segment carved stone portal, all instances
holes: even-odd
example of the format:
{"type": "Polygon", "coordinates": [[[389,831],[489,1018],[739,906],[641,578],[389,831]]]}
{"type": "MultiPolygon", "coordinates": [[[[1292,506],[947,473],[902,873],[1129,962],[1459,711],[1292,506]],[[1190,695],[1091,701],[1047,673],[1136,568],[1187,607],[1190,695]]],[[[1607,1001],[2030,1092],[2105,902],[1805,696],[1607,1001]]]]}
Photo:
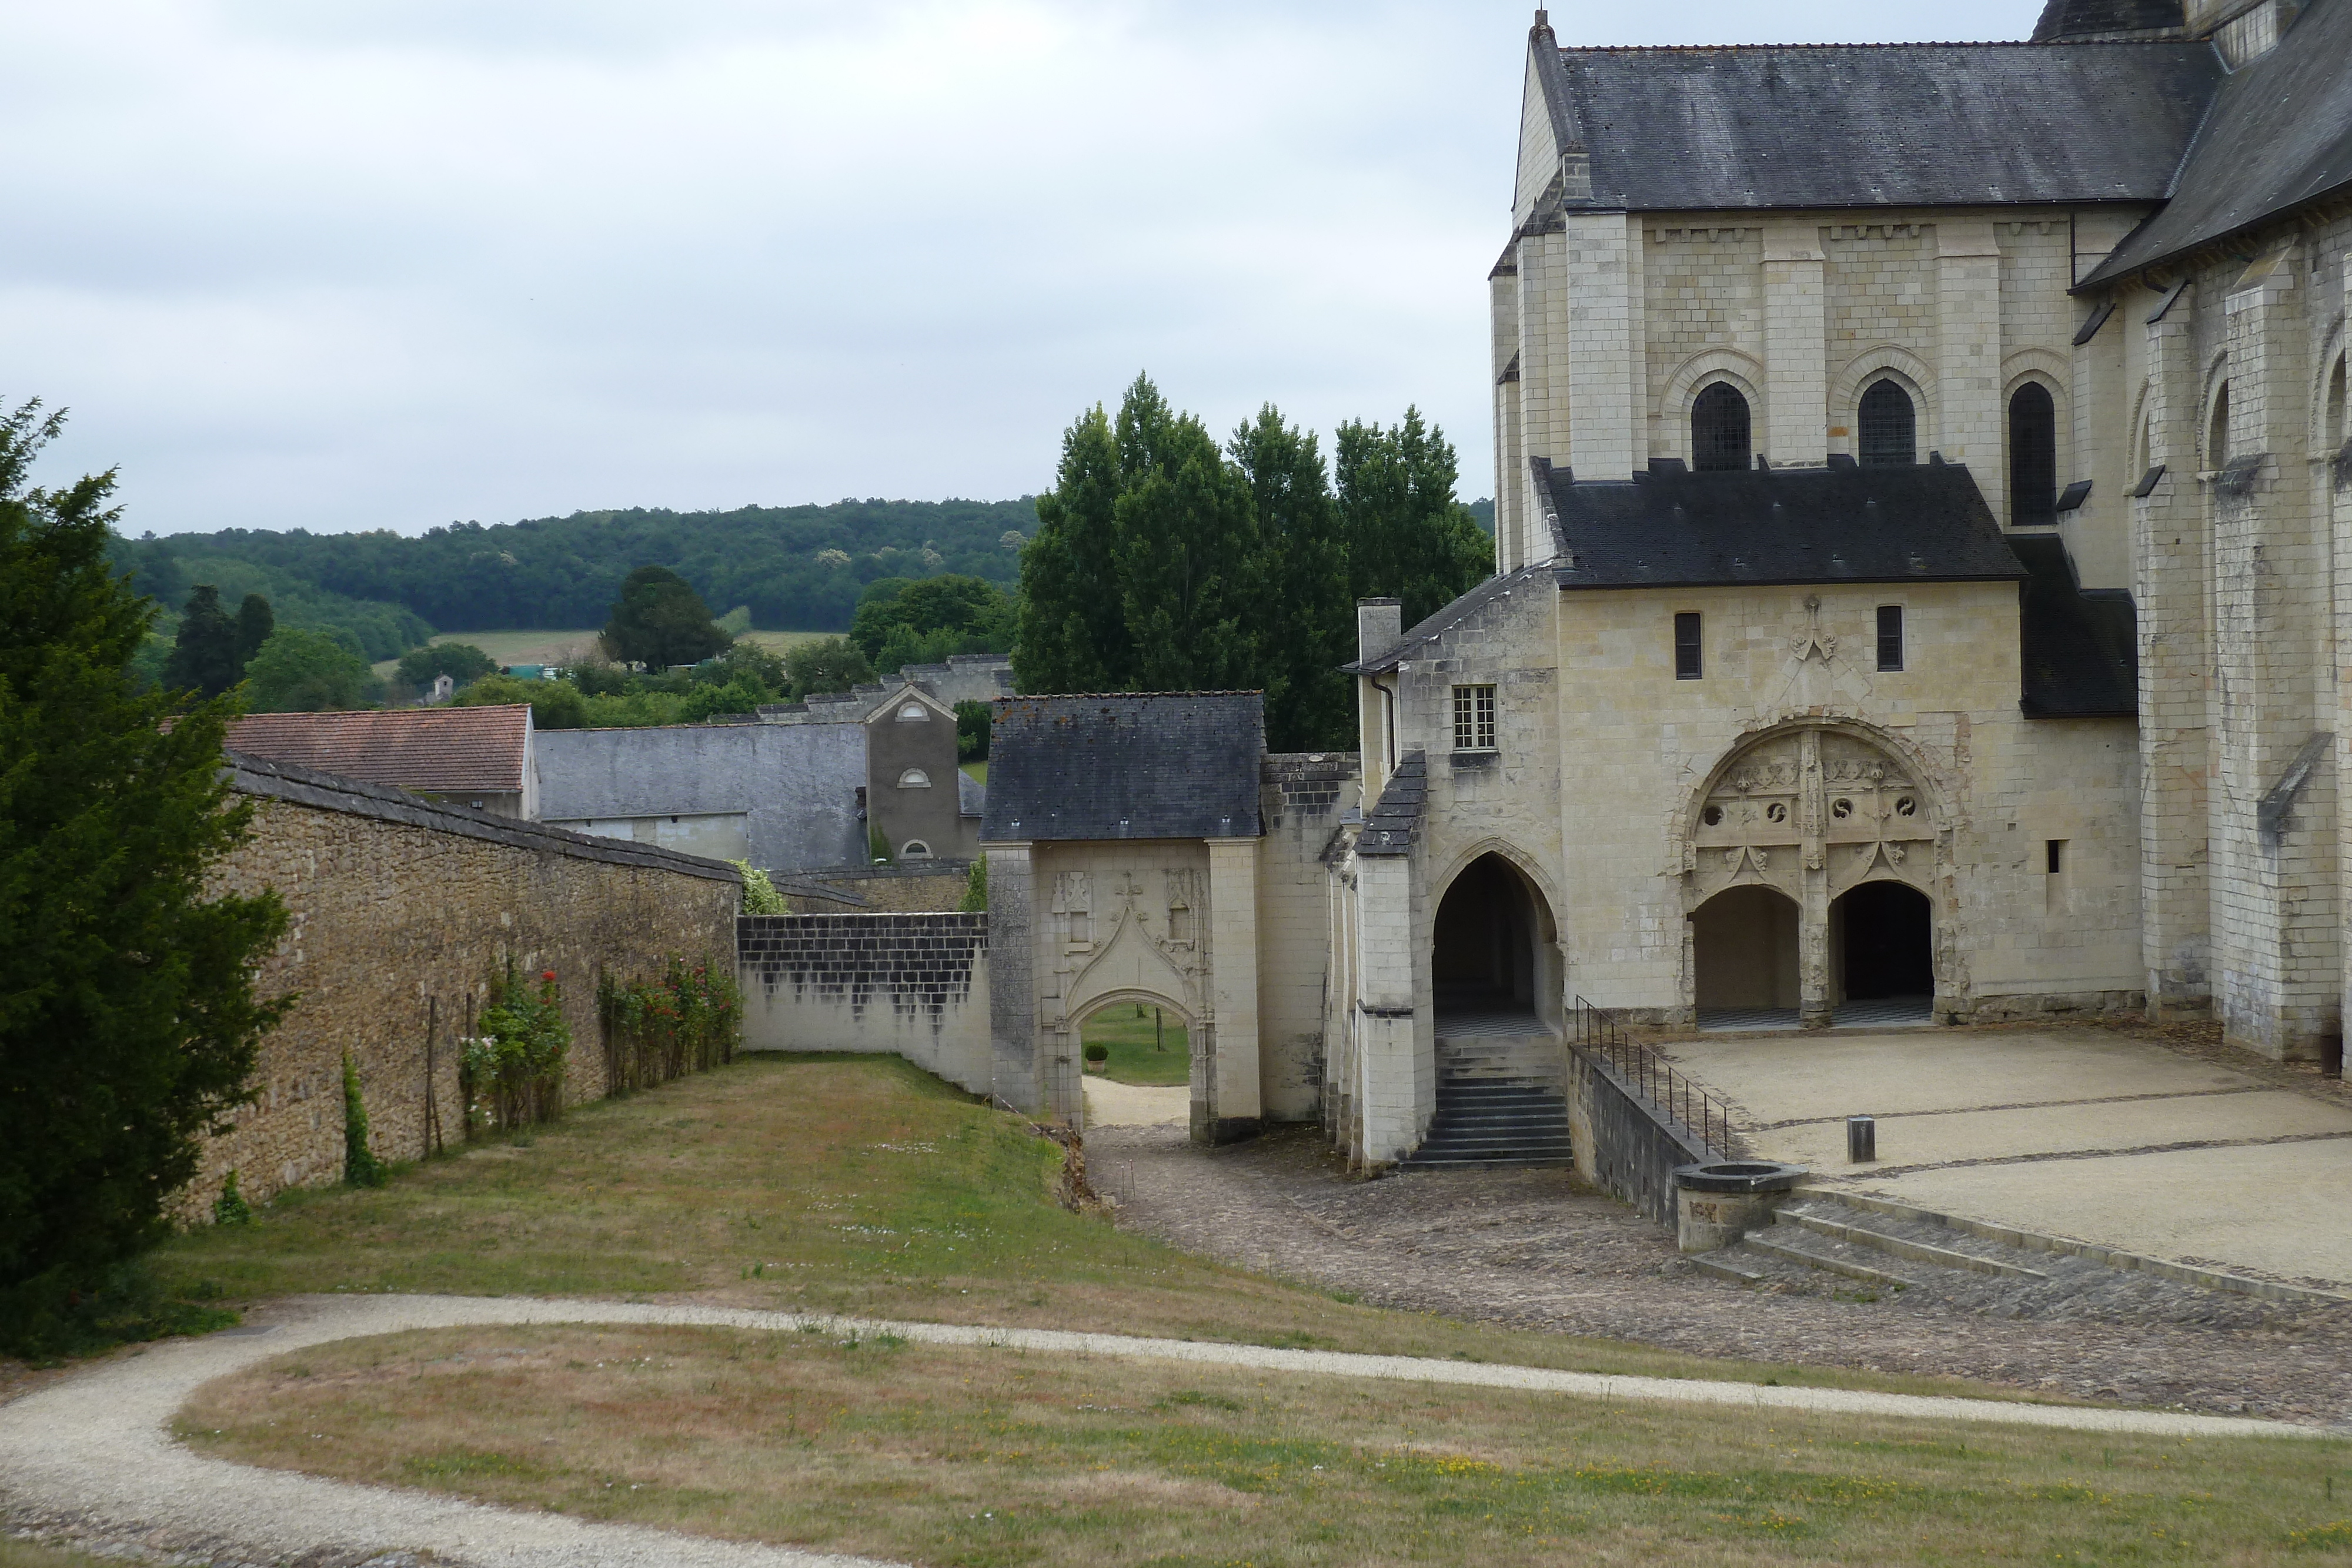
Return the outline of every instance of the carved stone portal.
{"type": "Polygon", "coordinates": [[[1902,762],[1866,740],[1836,730],[1808,727],[1767,736],[1735,758],[1700,804],[1691,835],[1695,904],[1730,886],[1760,883],[1802,902],[1807,872],[1824,873],[1832,898],[1864,880],[1894,878],[1925,889],[1932,885],[1935,841],[1940,828],[1928,796],[1902,762]]]}

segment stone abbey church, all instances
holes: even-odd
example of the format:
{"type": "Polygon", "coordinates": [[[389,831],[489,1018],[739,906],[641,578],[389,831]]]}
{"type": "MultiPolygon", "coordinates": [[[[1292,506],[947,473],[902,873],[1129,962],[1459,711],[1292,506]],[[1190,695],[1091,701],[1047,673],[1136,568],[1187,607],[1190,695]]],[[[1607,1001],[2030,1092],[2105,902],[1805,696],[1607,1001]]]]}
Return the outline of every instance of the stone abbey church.
{"type": "MultiPolygon", "coordinates": [[[[1403,1158],[1430,1134],[1441,1053],[1483,1036],[1558,1040],[1580,998],[1639,1022],[1764,1027],[2018,1018],[2137,1007],[2218,1013],[2232,1039],[2274,1058],[2337,1060],[2347,977],[2352,792],[2338,789],[2352,737],[2352,448],[2347,447],[2346,319],[2352,273],[2352,0],[2052,0],[2029,43],[1614,49],[1563,47],[1539,11],[1528,39],[1510,232],[1491,273],[1497,574],[1418,627],[1379,601],[1360,609],[1360,758],[1267,758],[1213,820],[1192,810],[1197,882],[1143,867],[1131,842],[1090,875],[1076,845],[1040,842],[1010,779],[991,789],[992,878],[1034,890],[1035,1015],[998,989],[997,1049],[1024,1034],[1061,1061],[1095,996],[1185,994],[1200,1039],[1193,1114],[1202,1135],[1319,1114],[1359,1161],[1403,1158]],[[1132,959],[1106,967],[1095,952],[1113,878],[1132,959]],[[1216,938],[1179,948],[1152,931],[1206,912],[1216,938]]],[[[1141,802],[1109,811],[1126,840],[1153,835],[1141,802]]]]}

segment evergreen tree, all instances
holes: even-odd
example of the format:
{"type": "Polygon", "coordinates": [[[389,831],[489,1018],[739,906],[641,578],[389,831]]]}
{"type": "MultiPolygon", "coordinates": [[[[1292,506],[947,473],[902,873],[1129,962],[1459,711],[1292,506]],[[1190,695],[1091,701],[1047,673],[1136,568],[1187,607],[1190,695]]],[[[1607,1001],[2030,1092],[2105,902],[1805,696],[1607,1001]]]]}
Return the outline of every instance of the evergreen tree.
{"type": "Polygon", "coordinates": [[[1079,417],[1066,434],[1055,489],[1037,498],[1038,531],[1022,549],[1018,621],[1013,653],[1014,677],[1020,691],[1037,693],[1115,690],[1125,686],[1131,653],[1114,562],[1115,507],[1120,489],[1119,447],[1100,404],[1079,417]]]}
{"type": "Polygon", "coordinates": [[[626,580],[599,640],[607,656],[625,662],[644,664],[656,673],[673,665],[692,664],[724,651],[734,640],[717,626],[705,603],[683,579],[665,567],[639,566],[626,580]]]}
{"type": "Polygon", "coordinates": [[[165,1232],[163,1204],[195,1175],[199,1140],[247,1096],[257,1041],[291,1003],[255,998],[252,971],[287,926],[277,895],[206,897],[207,870],[246,834],[252,810],[221,779],[222,739],[233,700],[198,700],[165,725],[178,694],[137,691],[126,672],[154,611],[108,567],[110,473],[52,492],[26,486],[31,459],[59,426],[29,405],[0,418],[0,1343],[38,1349],[72,1343],[88,1333],[93,1286],[104,1295],[111,1267],[165,1232]]]}
{"type": "Polygon", "coordinates": [[[1258,676],[1265,687],[1267,746],[1276,751],[1337,748],[1349,745],[1355,726],[1350,682],[1338,668],[1353,657],[1352,616],[1346,554],[1325,467],[1315,434],[1286,423],[1274,405],[1266,404],[1255,421],[1237,429],[1227,448],[1251,493],[1261,558],[1259,581],[1265,601],[1258,615],[1258,676]]]}
{"type": "Polygon", "coordinates": [[[1133,654],[1130,690],[1233,689],[1255,685],[1255,636],[1245,623],[1255,606],[1256,540],[1248,486],[1197,417],[1173,414],[1148,379],[1139,377],[1122,407],[1118,426],[1123,485],[1114,508],[1115,567],[1133,654]]]}
{"type": "Polygon", "coordinates": [[[192,691],[206,698],[220,696],[241,679],[243,664],[239,655],[237,624],[221,606],[216,586],[198,583],[185,605],[173,652],[164,667],[164,685],[174,690],[192,691]]]}
{"type": "Polygon", "coordinates": [[[1349,555],[1351,599],[1394,596],[1402,601],[1404,625],[1416,624],[1493,573],[1493,545],[1468,508],[1454,498],[1458,460],[1440,428],[1425,426],[1417,410],[1409,407],[1402,423],[1387,431],[1376,424],[1352,421],[1339,427],[1336,447],[1336,479],[1341,524],[1349,555]]]}
{"type": "Polygon", "coordinates": [[[274,633],[247,668],[250,703],[256,712],[344,711],[373,706],[383,696],[383,685],[362,656],[328,633],[289,627],[274,633]]]}
{"type": "Polygon", "coordinates": [[[243,599],[236,621],[236,656],[240,674],[268,641],[276,629],[273,611],[268,599],[259,593],[247,593],[243,599]]]}

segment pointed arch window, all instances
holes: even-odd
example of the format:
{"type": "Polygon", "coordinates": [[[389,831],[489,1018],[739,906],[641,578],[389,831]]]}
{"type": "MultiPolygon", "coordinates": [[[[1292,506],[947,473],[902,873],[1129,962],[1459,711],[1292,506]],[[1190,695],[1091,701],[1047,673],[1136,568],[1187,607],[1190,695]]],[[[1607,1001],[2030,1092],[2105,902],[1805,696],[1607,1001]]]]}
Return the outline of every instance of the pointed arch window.
{"type": "Polygon", "coordinates": [[[2009,457],[2011,527],[2047,526],[2056,521],[2056,436],[2054,402],[2047,388],[2035,382],[2027,382],[2014,392],[2009,403],[2009,457]]]}
{"type": "Polygon", "coordinates": [[[1693,468],[1699,471],[1738,470],[1748,467],[1752,452],[1750,411],[1747,399],[1731,384],[1716,382],[1704,388],[1694,401],[1691,413],[1693,468]]]}
{"type": "Polygon", "coordinates": [[[1909,393],[1892,379],[1883,378],[1873,382],[1862,395],[1858,410],[1859,445],[1858,457],[1862,465],[1907,465],[1916,462],[1916,422],[1915,406],[1909,393]]]}

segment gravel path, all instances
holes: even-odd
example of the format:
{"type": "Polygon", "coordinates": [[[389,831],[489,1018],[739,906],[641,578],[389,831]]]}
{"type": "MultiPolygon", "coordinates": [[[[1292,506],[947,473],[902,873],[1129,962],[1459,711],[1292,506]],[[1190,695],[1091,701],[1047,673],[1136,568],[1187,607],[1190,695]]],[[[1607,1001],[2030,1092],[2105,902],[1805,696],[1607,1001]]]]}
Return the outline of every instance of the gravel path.
{"type": "Polygon", "coordinates": [[[1370,1183],[1349,1179],[1312,1128],[1285,1129],[1213,1151],[1188,1144],[1180,1129],[1101,1128],[1087,1137],[1090,1180],[1119,1201],[1119,1221],[1195,1252],[1355,1295],[1370,1303],[1523,1328],[1600,1336],[1706,1355],[1973,1379],[2084,1398],[2273,1418],[2352,1432],[2352,1306],[2287,1305],[2118,1275],[2119,1289],[2017,1319],[1896,1294],[1878,1299],[1823,1276],[1812,1289],[1748,1289],[1698,1273],[1663,1230],[1556,1170],[1411,1173],[1370,1183]]]}
{"type": "Polygon", "coordinates": [[[1540,1390],[1621,1402],[1664,1401],[2171,1436],[2322,1436],[2317,1430],[2256,1420],[1593,1375],[1510,1366],[1058,1332],[845,1320],[687,1305],[446,1297],[340,1296],[289,1299],[257,1314],[247,1327],[116,1358],[0,1407],[0,1507],[19,1529],[196,1561],[270,1563],[298,1558],[308,1568],[433,1562],[484,1568],[603,1568],[603,1564],[698,1568],[884,1568],[870,1560],[722,1542],[236,1465],[194,1455],[168,1435],[173,1415],[198,1385],[286,1352],[344,1338],[426,1328],[534,1323],[698,1324],[793,1332],[813,1322],[832,1333],[894,1333],[918,1343],[1175,1361],[1274,1371],[1540,1390]]]}

